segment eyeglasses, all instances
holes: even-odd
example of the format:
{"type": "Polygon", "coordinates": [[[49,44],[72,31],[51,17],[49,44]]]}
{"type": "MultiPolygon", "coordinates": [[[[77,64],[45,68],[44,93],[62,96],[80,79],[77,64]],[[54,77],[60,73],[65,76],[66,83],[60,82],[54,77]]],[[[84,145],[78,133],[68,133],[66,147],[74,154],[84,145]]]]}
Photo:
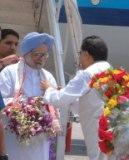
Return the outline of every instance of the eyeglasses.
{"type": "Polygon", "coordinates": [[[86,54],[86,51],[81,51],[83,50],[77,52],[78,56],[85,54],[86,54]]]}
{"type": "Polygon", "coordinates": [[[82,52],[83,51],[79,51],[78,50],[77,55],[79,58],[80,56],[82,52]]]}
{"type": "Polygon", "coordinates": [[[47,53],[35,52],[30,52],[34,55],[32,56],[39,57],[43,57],[48,58],[49,56],[49,54],[47,53]]]}

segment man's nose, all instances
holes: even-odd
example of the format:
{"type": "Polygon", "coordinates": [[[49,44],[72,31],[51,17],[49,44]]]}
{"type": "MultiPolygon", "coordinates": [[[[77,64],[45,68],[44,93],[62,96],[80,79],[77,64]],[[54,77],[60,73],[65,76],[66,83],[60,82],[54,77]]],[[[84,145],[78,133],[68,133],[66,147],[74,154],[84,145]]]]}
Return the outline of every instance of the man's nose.
{"type": "Polygon", "coordinates": [[[12,50],[16,50],[17,48],[18,47],[14,44],[10,44],[12,45],[10,46],[12,50]]]}

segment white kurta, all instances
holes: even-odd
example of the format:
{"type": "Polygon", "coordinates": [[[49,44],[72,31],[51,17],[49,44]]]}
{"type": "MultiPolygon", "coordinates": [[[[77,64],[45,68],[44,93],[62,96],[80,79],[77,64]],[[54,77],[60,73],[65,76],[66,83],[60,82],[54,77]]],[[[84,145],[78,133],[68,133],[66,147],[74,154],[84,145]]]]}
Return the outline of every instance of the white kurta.
{"type": "MultiPolygon", "coordinates": [[[[49,160],[49,144],[48,140],[44,137],[38,136],[33,138],[30,144],[31,145],[26,146],[20,145],[17,140],[15,135],[6,131],[5,134],[6,134],[5,137],[7,152],[9,155],[9,160],[49,160]]],[[[51,73],[43,69],[42,68],[42,72],[43,74],[41,76],[41,69],[40,71],[35,69],[30,68],[29,66],[25,66],[26,72],[24,79],[23,86],[23,94],[27,97],[40,96],[44,94],[45,93],[41,90],[40,85],[41,80],[48,80],[55,86],[56,86],[56,82],[54,78],[51,73]]],[[[19,88],[18,75],[18,69],[19,63],[17,64],[11,65],[6,67],[0,74],[0,89],[5,102],[5,103],[9,103],[7,102],[12,99],[15,93],[15,90],[19,88]]]]}
{"type": "Polygon", "coordinates": [[[99,160],[103,159],[103,155],[100,155],[98,145],[98,135],[97,137],[98,129],[98,117],[102,108],[103,104],[103,102],[99,96],[97,95],[96,91],[90,88],[89,87],[89,83],[93,75],[94,75],[110,68],[110,64],[106,62],[102,61],[103,62],[99,62],[95,63],[86,69],[84,70],[80,70],[76,75],[68,84],[66,87],[60,90],[57,90],[53,88],[48,88],[45,93],[44,98],[44,100],[53,104],[53,105],[58,107],[63,106],[67,106],[78,98],[79,98],[79,114],[83,132],[87,148],[88,154],[90,158],[90,160],[99,160]]]}

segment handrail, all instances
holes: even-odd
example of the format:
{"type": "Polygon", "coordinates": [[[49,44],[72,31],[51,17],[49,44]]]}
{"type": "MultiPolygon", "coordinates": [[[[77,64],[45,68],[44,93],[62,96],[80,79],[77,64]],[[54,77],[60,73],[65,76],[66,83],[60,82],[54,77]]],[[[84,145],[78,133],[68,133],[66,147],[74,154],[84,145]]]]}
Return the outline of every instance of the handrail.
{"type": "Polygon", "coordinates": [[[43,4],[44,0],[33,0],[33,3],[34,15],[35,27],[36,25],[37,30],[39,30],[39,27],[41,19],[42,14],[43,4]]]}
{"type": "Polygon", "coordinates": [[[40,20],[41,22],[41,17],[42,13],[43,5],[44,0],[42,0],[41,3],[40,11],[39,16],[38,22],[37,24],[37,28],[39,31],[40,20]]]}

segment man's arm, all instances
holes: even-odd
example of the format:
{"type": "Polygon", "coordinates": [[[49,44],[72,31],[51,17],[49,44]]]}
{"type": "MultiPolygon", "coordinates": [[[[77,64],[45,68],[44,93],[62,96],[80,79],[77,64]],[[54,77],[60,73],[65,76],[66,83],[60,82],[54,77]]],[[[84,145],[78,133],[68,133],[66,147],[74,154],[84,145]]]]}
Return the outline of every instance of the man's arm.
{"type": "Polygon", "coordinates": [[[10,71],[9,72],[8,67],[4,68],[0,73],[0,90],[4,101],[5,105],[13,99],[11,97],[13,96],[13,92],[14,88],[13,85],[13,81],[11,77],[12,77],[10,71]]]}
{"type": "Polygon", "coordinates": [[[41,85],[42,88],[46,89],[46,91],[44,97],[44,101],[51,103],[56,106],[58,107],[61,106],[66,106],[68,105],[86,93],[90,90],[88,83],[89,83],[90,77],[87,73],[84,73],[83,71],[79,71],[81,72],[78,72],[76,76],[71,80],[70,81],[65,88],[64,88],[60,90],[58,90],[52,87],[48,87],[50,86],[48,82],[42,82],[41,85]]]}
{"type": "Polygon", "coordinates": [[[1,70],[8,65],[13,64],[18,62],[20,58],[19,57],[18,55],[14,54],[15,55],[11,55],[4,58],[0,59],[0,70],[1,70]]]}

